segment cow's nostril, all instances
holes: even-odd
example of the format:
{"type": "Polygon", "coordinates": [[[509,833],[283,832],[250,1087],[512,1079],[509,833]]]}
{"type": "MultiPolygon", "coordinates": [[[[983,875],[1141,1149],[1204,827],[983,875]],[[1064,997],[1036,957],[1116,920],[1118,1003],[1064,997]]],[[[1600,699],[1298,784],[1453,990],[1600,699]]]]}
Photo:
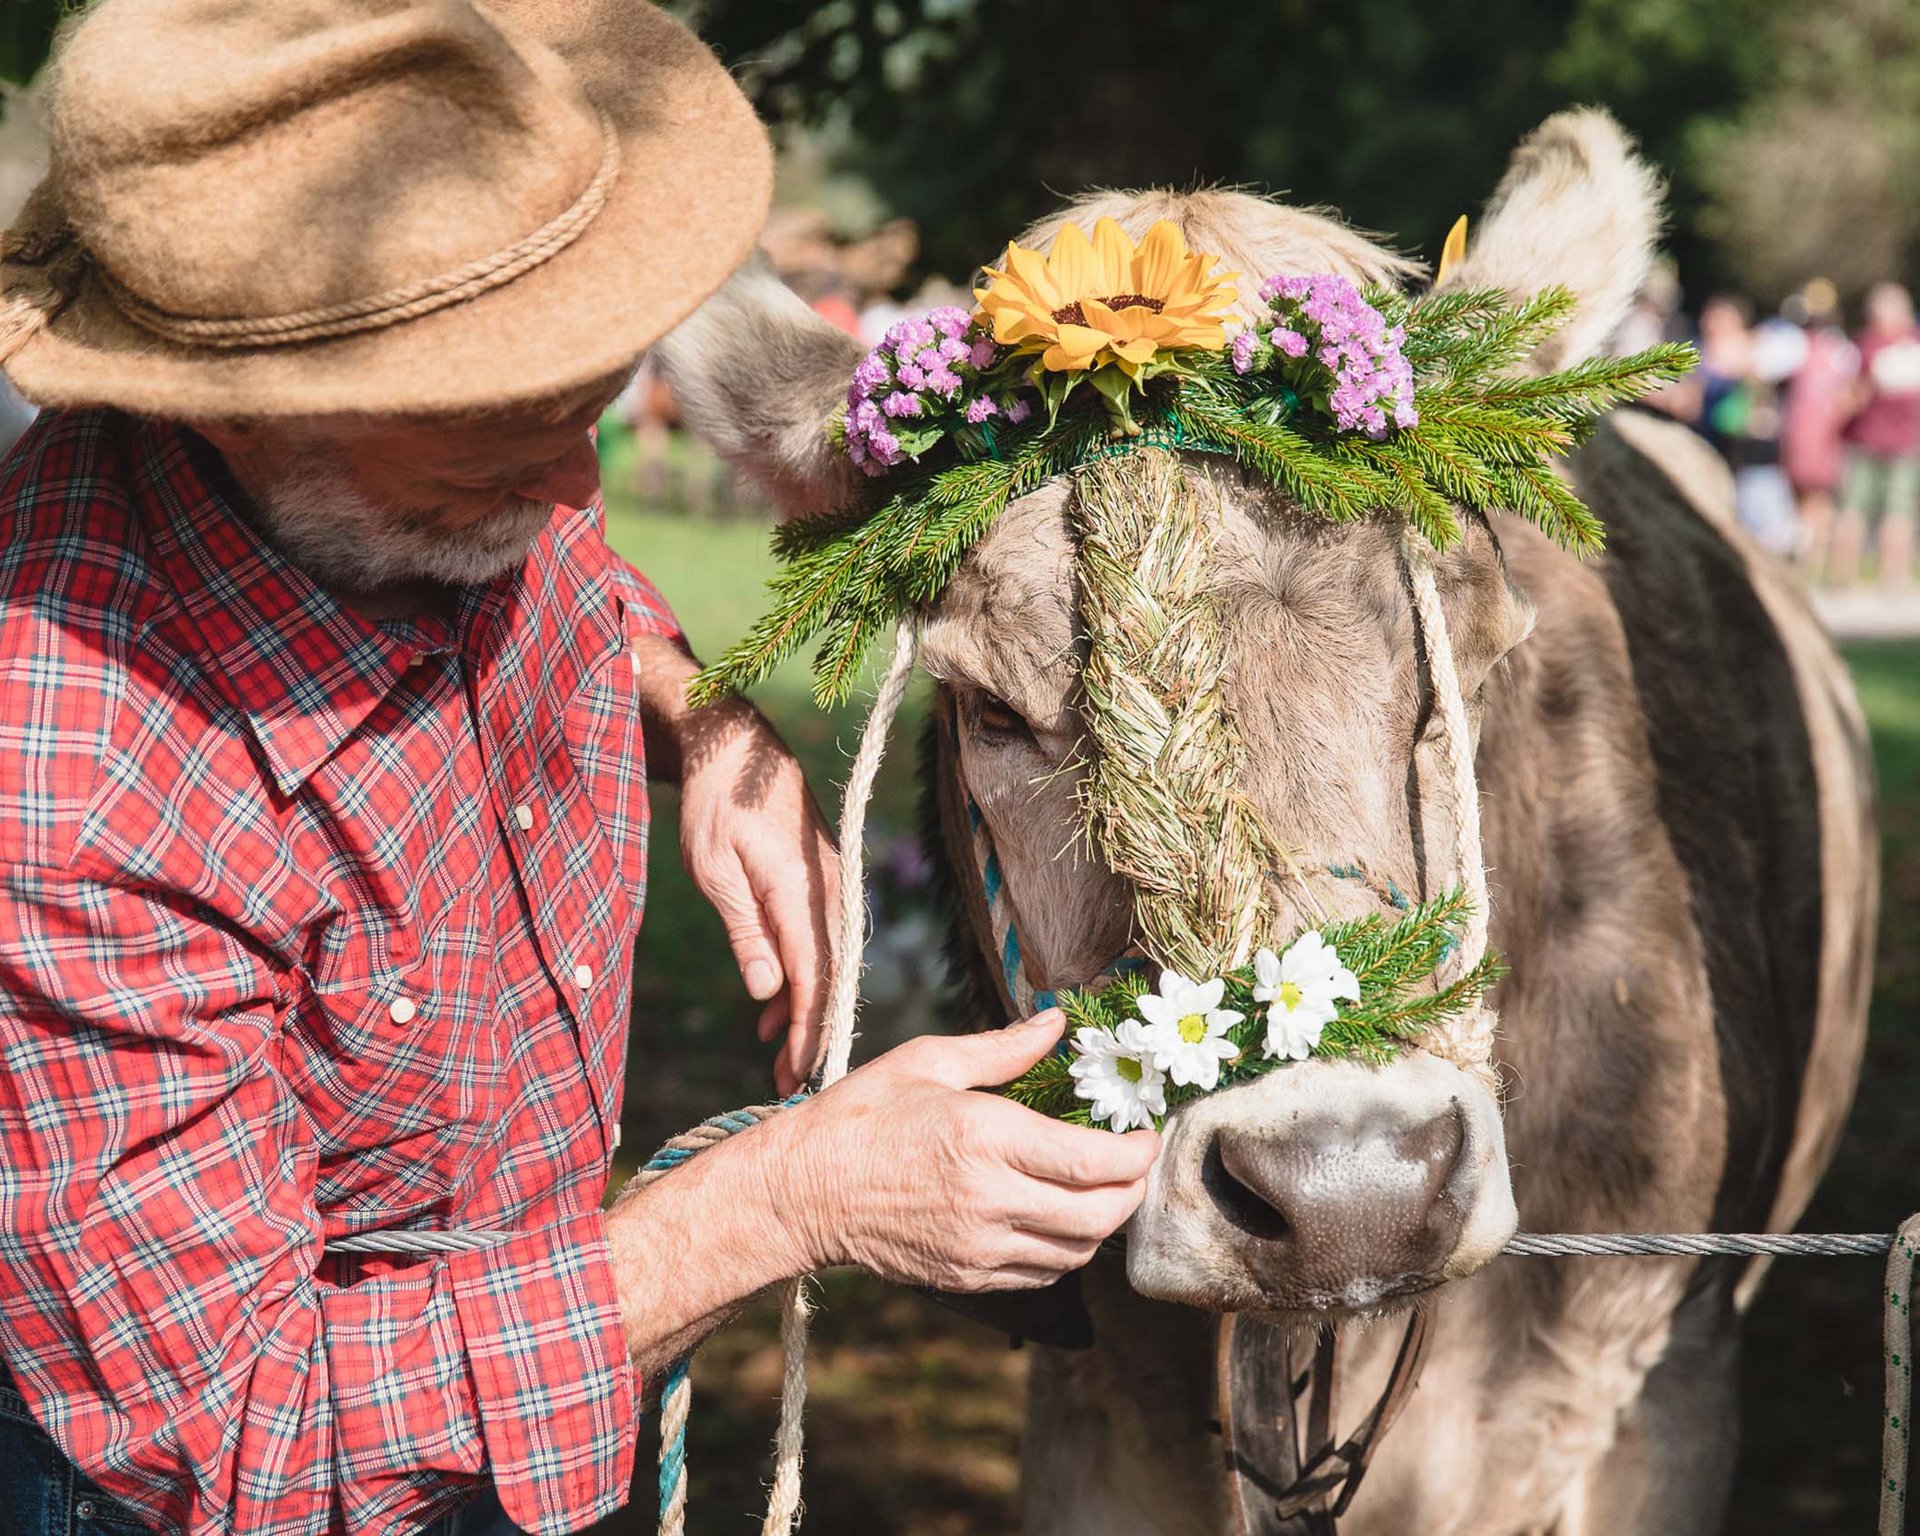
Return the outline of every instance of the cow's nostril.
{"type": "Polygon", "coordinates": [[[1217,1136],[1208,1146],[1201,1166],[1201,1184],[1222,1216],[1233,1226],[1255,1238],[1276,1241],[1288,1235],[1288,1223],[1282,1211],[1238,1178],[1228,1168],[1223,1157],[1220,1140],[1217,1136]]]}

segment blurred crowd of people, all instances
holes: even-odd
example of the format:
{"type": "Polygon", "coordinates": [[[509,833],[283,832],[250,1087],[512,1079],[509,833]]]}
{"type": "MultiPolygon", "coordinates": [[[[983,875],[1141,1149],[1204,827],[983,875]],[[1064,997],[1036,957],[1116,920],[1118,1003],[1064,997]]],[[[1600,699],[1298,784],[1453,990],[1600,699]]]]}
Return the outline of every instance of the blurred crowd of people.
{"type": "Polygon", "coordinates": [[[1616,343],[1623,353],[1660,340],[1696,339],[1702,359],[1695,373],[1648,402],[1694,427],[1720,450],[1733,472],[1738,521],[1765,547],[1801,565],[1811,583],[1843,587],[1870,578],[1890,587],[1910,587],[1914,576],[1916,523],[1920,521],[1920,332],[1910,291],[1893,280],[1876,284],[1863,298],[1858,329],[1849,334],[1834,284],[1816,277],[1764,319],[1738,295],[1714,294],[1701,307],[1696,337],[1683,318],[1676,275],[1669,268],[1657,273],[1616,343]]]}

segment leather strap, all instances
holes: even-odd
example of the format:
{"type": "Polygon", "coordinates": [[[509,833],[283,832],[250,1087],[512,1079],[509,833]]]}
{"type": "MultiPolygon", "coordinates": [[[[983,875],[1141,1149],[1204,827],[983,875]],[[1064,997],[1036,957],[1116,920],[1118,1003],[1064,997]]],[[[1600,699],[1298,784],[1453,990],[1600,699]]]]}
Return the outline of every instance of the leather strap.
{"type": "Polygon", "coordinates": [[[1412,1311],[1384,1391],[1352,1434],[1336,1445],[1341,1340],[1337,1329],[1323,1329],[1309,1337],[1304,1330],[1280,1328],[1234,1314],[1223,1316],[1218,1327],[1217,1378],[1229,1507],[1236,1536],[1336,1536],[1337,1522],[1359,1489],[1375,1450],[1416,1389],[1430,1342],[1430,1318],[1425,1308],[1412,1311]]]}

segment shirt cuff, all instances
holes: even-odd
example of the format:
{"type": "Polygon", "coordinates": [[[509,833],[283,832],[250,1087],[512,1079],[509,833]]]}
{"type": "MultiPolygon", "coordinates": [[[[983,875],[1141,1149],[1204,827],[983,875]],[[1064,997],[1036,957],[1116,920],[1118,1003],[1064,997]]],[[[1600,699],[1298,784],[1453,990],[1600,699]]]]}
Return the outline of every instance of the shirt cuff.
{"type": "Polygon", "coordinates": [[[549,1536],[580,1529],[621,1506],[627,1497],[633,1470],[638,1412],[637,1384],[626,1346],[603,1219],[596,1211],[448,1261],[455,1303],[477,1396],[489,1470],[505,1513],[524,1531],[549,1536]]]}

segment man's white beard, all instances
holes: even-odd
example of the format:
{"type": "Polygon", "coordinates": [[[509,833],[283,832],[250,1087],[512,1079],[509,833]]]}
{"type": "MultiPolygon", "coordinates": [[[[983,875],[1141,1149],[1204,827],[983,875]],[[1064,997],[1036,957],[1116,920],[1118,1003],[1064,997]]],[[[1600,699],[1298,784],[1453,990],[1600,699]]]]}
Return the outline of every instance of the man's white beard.
{"type": "Polygon", "coordinates": [[[280,552],[325,587],[365,593],[399,582],[424,581],[458,585],[482,583],[519,565],[553,512],[552,504],[514,495],[479,521],[455,530],[411,524],[363,496],[333,457],[316,451],[256,495],[265,533],[280,552]]]}

